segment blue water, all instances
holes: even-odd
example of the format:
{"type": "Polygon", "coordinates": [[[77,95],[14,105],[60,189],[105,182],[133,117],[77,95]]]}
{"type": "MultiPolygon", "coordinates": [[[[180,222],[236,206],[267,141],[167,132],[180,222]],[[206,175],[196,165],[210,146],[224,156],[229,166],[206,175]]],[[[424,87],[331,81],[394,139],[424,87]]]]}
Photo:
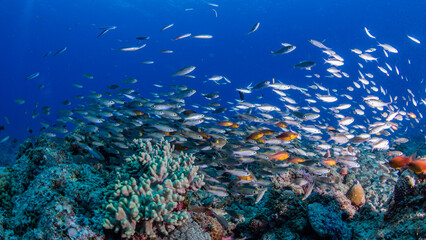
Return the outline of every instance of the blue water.
{"type": "MultiPolygon", "coordinates": [[[[338,89],[340,94],[347,93],[346,87],[359,76],[357,62],[364,63],[364,72],[371,72],[375,75],[374,81],[385,88],[393,96],[408,96],[407,88],[411,89],[420,103],[420,98],[426,98],[424,76],[424,65],[426,58],[426,1],[415,0],[409,1],[268,1],[214,0],[219,7],[210,6],[204,1],[160,1],[156,0],[132,1],[71,1],[13,0],[0,3],[0,27],[2,34],[0,41],[1,60],[0,69],[0,126],[5,125],[5,130],[0,132],[0,140],[7,135],[21,140],[30,135],[27,129],[32,129],[37,136],[41,120],[54,124],[59,109],[70,109],[82,102],[72,97],[79,94],[86,95],[93,91],[103,93],[110,84],[125,85],[119,82],[127,78],[137,78],[140,82],[131,86],[150,98],[150,92],[171,90],[166,88],[158,89],[151,84],[185,84],[198,91],[190,100],[194,103],[204,104],[208,102],[198,93],[209,93],[218,91],[224,104],[239,97],[234,89],[274,78],[301,87],[306,87],[315,81],[327,87],[338,89]],[[309,43],[309,39],[321,40],[345,59],[345,65],[340,68],[352,76],[348,79],[326,78],[315,79],[305,78],[307,74],[319,73],[323,77],[326,73],[322,58],[327,57],[320,50],[309,43]],[[376,46],[380,65],[384,65],[384,60],[393,67],[397,65],[401,74],[410,81],[401,80],[394,72],[388,77],[378,71],[376,64],[366,64],[354,54],[350,52],[351,48],[365,49],[376,46]],[[386,59],[376,40],[368,38],[364,31],[364,27],[368,28],[379,42],[390,44],[399,50],[399,54],[392,54],[386,59]],[[145,48],[135,52],[121,52],[113,49],[137,45],[136,37],[150,36],[145,48]],[[198,78],[172,78],[171,74],[188,65],[198,66],[193,73],[198,78]],[[283,42],[291,43],[297,47],[294,52],[281,56],[272,56],[269,51],[278,50],[283,42]],[[227,76],[233,83],[219,86],[212,82],[202,83],[207,77],[215,74],[227,76]],[[184,39],[173,42],[173,38],[185,33],[214,35],[213,39],[184,39]],[[301,60],[314,60],[317,64],[311,72],[293,68],[301,60]],[[50,116],[41,115],[34,119],[30,118],[35,108],[38,113],[44,105],[52,108],[50,116]],[[101,32],[97,27],[118,26],[100,38],[95,37],[101,32]],[[65,47],[66,51],[60,55],[43,57],[48,51],[53,53],[65,47]],[[247,33],[256,22],[261,22],[257,31],[249,35],[247,33]],[[418,38],[423,44],[416,44],[407,38],[407,34],[418,38]],[[40,72],[40,77],[30,80],[24,78],[36,72],[40,72]],[[26,103],[20,106],[13,101],[18,98],[26,99],[26,103]],[[140,62],[150,60],[155,61],[154,65],[145,65],[140,62]],[[71,100],[71,106],[63,106],[60,101],[71,100]],[[174,54],[163,54],[159,50],[173,50],[174,54]],[[172,23],[173,27],[164,31],[159,29],[172,23]],[[83,73],[92,74],[94,79],[82,77],[83,73]],[[72,83],[83,84],[83,89],[75,88],[72,83]],[[44,84],[46,88],[38,89],[39,84],[44,84]],[[212,9],[217,10],[217,19],[212,9]],[[11,123],[7,125],[5,116],[11,123]]],[[[260,91],[245,97],[249,101],[282,105],[270,91],[260,91]],[[264,93],[264,98],[259,101],[254,97],[264,93]]],[[[416,112],[416,108],[410,103],[407,110],[416,112]]],[[[423,112],[425,105],[418,105],[419,110],[423,112]]],[[[418,133],[417,129],[408,131],[418,133]]]]}

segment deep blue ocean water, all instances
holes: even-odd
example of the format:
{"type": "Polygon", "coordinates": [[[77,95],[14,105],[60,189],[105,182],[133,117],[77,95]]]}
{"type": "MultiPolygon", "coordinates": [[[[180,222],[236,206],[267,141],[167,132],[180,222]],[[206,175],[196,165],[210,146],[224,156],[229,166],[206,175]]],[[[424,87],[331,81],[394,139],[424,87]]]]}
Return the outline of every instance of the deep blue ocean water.
{"type": "MultiPolygon", "coordinates": [[[[218,91],[224,104],[238,98],[236,88],[274,78],[299,87],[306,87],[314,81],[330,88],[335,88],[341,93],[354,94],[347,91],[346,87],[358,77],[358,62],[364,63],[364,72],[372,71],[376,83],[383,86],[393,96],[408,96],[407,89],[411,89],[419,103],[421,98],[426,98],[424,77],[426,33],[426,1],[417,0],[403,1],[271,1],[211,0],[220,7],[209,6],[206,1],[156,1],[152,0],[136,1],[71,1],[16,0],[0,2],[0,27],[2,34],[0,41],[1,60],[0,69],[0,126],[5,125],[5,130],[0,131],[0,140],[7,136],[21,140],[30,135],[27,129],[32,129],[38,136],[41,120],[54,124],[59,109],[70,109],[80,102],[72,97],[79,94],[86,95],[93,91],[103,93],[110,84],[124,85],[120,81],[127,78],[138,78],[138,83],[129,87],[136,88],[148,98],[151,92],[171,90],[157,88],[152,84],[184,84],[198,91],[191,99],[192,103],[204,104],[208,102],[200,94],[218,91]],[[326,55],[309,43],[309,39],[321,40],[345,59],[345,65],[340,68],[351,75],[350,79],[324,78],[326,66],[322,63],[326,55]],[[379,72],[375,64],[366,64],[349,50],[353,48],[364,49],[377,47],[381,67],[386,62],[393,66],[397,65],[401,73],[408,81],[402,80],[394,73],[387,77],[379,72]],[[122,52],[113,49],[137,45],[136,37],[150,36],[146,48],[133,52],[122,52]],[[194,72],[196,79],[170,77],[177,70],[190,65],[198,66],[194,72]],[[272,56],[270,50],[278,50],[283,42],[294,44],[297,48],[294,52],[281,56],[272,56]],[[233,83],[225,85],[217,85],[212,82],[203,83],[206,78],[215,74],[227,76],[233,83]],[[212,39],[184,39],[173,42],[173,38],[185,33],[214,35],[212,39]],[[392,54],[386,59],[376,41],[390,44],[399,50],[399,54],[392,54]],[[312,60],[318,64],[311,72],[292,67],[302,60],[312,60]],[[34,119],[30,118],[34,111],[41,112],[42,106],[50,106],[52,110],[49,116],[40,115],[34,119]],[[99,27],[118,26],[98,39],[99,27]],[[49,52],[53,53],[67,46],[66,52],[55,56],[42,57],[49,52]],[[246,34],[256,22],[260,22],[259,30],[251,34],[246,34]],[[320,73],[321,79],[305,78],[306,74],[320,73]],[[40,77],[30,80],[24,79],[35,72],[40,72],[40,77]],[[378,40],[368,38],[364,31],[365,26],[378,40]],[[408,34],[423,42],[419,45],[408,39],[408,34]],[[26,104],[18,105],[13,101],[18,98],[26,99],[26,104]],[[155,61],[154,65],[145,65],[140,62],[150,60],[155,61]],[[63,106],[60,102],[66,100],[73,102],[70,106],[63,106]],[[87,79],[81,75],[85,73],[93,75],[95,79],[87,79]],[[165,54],[158,51],[172,49],[174,54],[165,54]],[[164,31],[160,28],[173,23],[173,27],[164,31]],[[83,84],[83,89],[73,87],[73,83],[83,84]],[[43,89],[37,89],[40,84],[46,85],[43,89]],[[11,123],[6,124],[5,116],[11,123]],[[212,9],[217,11],[217,19],[212,9]]],[[[269,90],[260,101],[254,98],[264,92],[260,91],[246,96],[247,101],[283,105],[269,90]]],[[[422,119],[419,124],[413,122],[416,128],[408,131],[419,135],[417,128],[426,122],[422,119]]],[[[416,108],[410,103],[406,110],[416,112],[416,108]]],[[[421,104],[416,107],[423,113],[426,105],[421,104]]],[[[399,106],[406,105],[399,99],[399,106]]]]}

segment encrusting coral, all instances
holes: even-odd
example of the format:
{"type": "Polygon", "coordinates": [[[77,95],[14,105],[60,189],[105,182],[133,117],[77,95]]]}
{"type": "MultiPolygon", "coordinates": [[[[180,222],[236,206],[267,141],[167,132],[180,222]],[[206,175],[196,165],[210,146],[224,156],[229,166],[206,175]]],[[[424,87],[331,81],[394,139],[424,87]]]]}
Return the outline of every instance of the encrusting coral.
{"type": "Polygon", "coordinates": [[[185,194],[189,191],[196,191],[204,185],[203,176],[197,173],[198,167],[193,165],[195,159],[192,155],[182,154],[175,156],[173,154],[174,148],[166,141],[162,140],[153,145],[149,142],[146,143],[139,139],[134,141],[133,146],[137,153],[126,159],[126,166],[123,167],[124,172],[119,176],[122,178],[129,178],[123,181],[117,180],[114,186],[114,192],[106,207],[107,212],[103,226],[107,229],[114,229],[115,233],[121,230],[122,238],[131,238],[136,232],[138,227],[141,226],[140,232],[150,238],[158,237],[158,234],[168,235],[168,233],[184,223],[188,218],[188,213],[177,206],[185,200],[185,194]]]}

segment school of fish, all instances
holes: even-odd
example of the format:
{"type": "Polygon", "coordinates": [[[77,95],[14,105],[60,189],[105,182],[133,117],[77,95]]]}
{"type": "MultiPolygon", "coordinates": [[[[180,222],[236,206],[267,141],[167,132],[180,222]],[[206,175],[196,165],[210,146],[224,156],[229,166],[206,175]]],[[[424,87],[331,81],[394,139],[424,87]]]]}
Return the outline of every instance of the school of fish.
{"type": "MultiPolygon", "coordinates": [[[[161,91],[151,92],[149,96],[136,88],[129,87],[138,82],[136,78],[121,79],[104,91],[93,92],[89,95],[77,95],[71,109],[59,110],[60,116],[55,124],[42,121],[42,135],[53,138],[86,153],[89,157],[102,161],[120,160],[125,155],[130,153],[130,145],[133,139],[157,140],[163,138],[172,143],[178,152],[193,153],[197,158],[201,170],[206,176],[207,190],[217,196],[223,197],[233,194],[257,197],[256,203],[262,198],[274,175],[283,173],[296,164],[320,179],[325,179],[332,168],[356,171],[366,159],[373,159],[388,172],[390,167],[395,169],[408,168],[418,174],[426,174],[426,160],[415,156],[408,157],[402,152],[395,150],[396,146],[409,142],[405,135],[408,125],[415,126],[423,116],[418,104],[426,105],[426,99],[415,96],[409,88],[401,100],[389,95],[386,89],[375,78],[398,78],[409,81],[397,67],[386,62],[400,51],[372,34],[371,30],[364,28],[366,40],[371,42],[371,47],[365,50],[354,48],[338,54],[323,41],[307,39],[314,47],[302,51],[321,51],[324,55],[324,64],[319,64],[309,59],[294,63],[294,71],[310,71],[305,77],[317,79],[307,86],[296,86],[293,82],[276,79],[249,83],[235,89],[235,95],[239,99],[220,99],[220,92],[209,93],[206,89],[192,89],[191,86],[153,84],[161,91]],[[318,84],[321,78],[339,79],[346,78],[348,83],[347,89],[334,89],[327,86],[329,80],[318,84]],[[342,69],[346,62],[342,55],[358,62],[358,76],[351,76],[342,69]],[[273,104],[257,102],[250,94],[274,94],[278,100],[273,104]],[[200,94],[210,102],[204,106],[190,101],[193,94],[200,94]],[[376,66],[377,72],[363,71],[366,65],[376,66]],[[321,76],[316,69],[326,70],[327,75],[321,76]],[[407,105],[413,105],[416,111],[407,111],[407,105]],[[236,176],[231,182],[224,174],[236,176]],[[385,153],[386,159],[376,153],[385,153]],[[255,101],[247,102],[248,96],[255,101]]],[[[196,75],[197,66],[185,66],[170,73],[173,78],[200,78],[207,84],[232,85],[230,78],[219,74],[205,77],[196,75]]],[[[299,49],[296,43],[280,43],[271,51],[271,55],[284,57],[299,49]]],[[[112,50],[125,52],[140,51],[149,44],[150,37],[137,37],[138,44],[112,50]]],[[[191,39],[214,39],[210,34],[194,35],[190,33],[177,34],[173,41],[196,41],[191,39]]],[[[118,26],[101,27],[96,38],[104,38],[118,26]]],[[[260,33],[261,25],[259,21],[247,30],[247,37],[260,33]]],[[[31,118],[35,118],[40,114],[50,115],[51,108],[45,105],[40,113],[35,110],[31,118]]],[[[36,72],[24,78],[29,81],[37,78],[44,73],[36,72]]],[[[44,56],[57,56],[68,50],[64,47],[53,54],[49,53],[44,56]]],[[[174,24],[162,27],[161,31],[173,31],[174,24]]],[[[415,44],[421,44],[420,40],[411,36],[406,37],[415,44]]],[[[25,99],[17,98],[16,104],[25,104],[25,99]]],[[[83,84],[73,83],[74,88],[83,88],[83,84]]],[[[93,79],[91,74],[83,73],[84,78],[93,79]]],[[[160,52],[173,54],[173,50],[164,50],[160,52]]],[[[71,105],[71,101],[61,102],[66,106],[71,105]]],[[[154,61],[146,61],[142,64],[155,64],[154,61]]],[[[212,9],[217,18],[218,12],[212,9]]]]}

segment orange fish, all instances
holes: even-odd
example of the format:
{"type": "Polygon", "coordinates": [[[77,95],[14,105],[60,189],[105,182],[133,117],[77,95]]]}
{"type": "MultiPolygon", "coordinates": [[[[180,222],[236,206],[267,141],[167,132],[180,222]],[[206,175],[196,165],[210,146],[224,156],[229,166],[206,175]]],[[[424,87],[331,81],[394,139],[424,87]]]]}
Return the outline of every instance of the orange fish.
{"type": "Polygon", "coordinates": [[[238,128],[240,125],[236,123],[234,123],[229,127],[234,128],[238,128]]]}
{"type": "Polygon", "coordinates": [[[417,159],[419,160],[415,160],[409,163],[408,163],[407,167],[411,170],[415,172],[417,174],[426,173],[426,159],[417,159]]]}
{"type": "Polygon", "coordinates": [[[259,131],[262,132],[264,135],[265,136],[271,135],[275,132],[269,129],[264,129],[259,131]]]}
{"type": "Polygon", "coordinates": [[[293,139],[297,138],[298,134],[293,132],[288,131],[286,132],[279,134],[281,135],[276,136],[276,138],[282,140],[286,141],[295,140],[293,139]]]}
{"type": "Polygon", "coordinates": [[[336,161],[334,159],[328,158],[326,160],[322,160],[323,163],[328,165],[332,166],[336,164],[336,161]]]}
{"type": "Polygon", "coordinates": [[[289,160],[287,161],[289,162],[297,164],[301,162],[304,162],[305,160],[305,159],[298,157],[294,157],[289,160]]]}
{"type": "Polygon", "coordinates": [[[263,137],[264,134],[261,132],[255,132],[251,134],[245,139],[248,140],[255,140],[260,138],[263,137]]]}
{"type": "Polygon", "coordinates": [[[411,112],[406,114],[408,115],[412,118],[415,119],[416,117],[417,116],[413,113],[411,112]]]}
{"type": "Polygon", "coordinates": [[[225,121],[227,120],[217,123],[217,125],[228,127],[233,125],[234,123],[230,121],[225,121]]]}
{"type": "Polygon", "coordinates": [[[388,162],[388,165],[392,168],[399,169],[405,166],[411,162],[412,162],[414,154],[412,156],[408,157],[404,156],[406,155],[397,156],[392,159],[388,162]]]}
{"type": "Polygon", "coordinates": [[[265,138],[261,137],[262,138],[258,138],[256,141],[263,144],[266,142],[265,138]]]}
{"type": "Polygon", "coordinates": [[[170,136],[172,134],[170,132],[158,131],[160,132],[166,135],[166,136],[170,136]]]}
{"type": "Polygon", "coordinates": [[[287,124],[283,122],[279,122],[274,125],[281,128],[286,128],[287,126],[287,124]]]}
{"type": "Polygon", "coordinates": [[[250,175],[246,176],[236,176],[240,179],[246,181],[251,181],[255,179],[250,175]]]}
{"type": "Polygon", "coordinates": [[[144,116],[144,113],[142,111],[138,110],[134,110],[134,113],[139,116],[144,116]]]}
{"type": "Polygon", "coordinates": [[[210,139],[210,135],[208,135],[208,134],[204,132],[199,129],[199,132],[198,132],[203,138],[204,139],[210,139]]]}
{"type": "Polygon", "coordinates": [[[289,158],[290,154],[289,153],[284,151],[282,151],[275,153],[276,154],[270,156],[269,158],[271,159],[278,160],[284,160],[288,158],[289,158]]]}

